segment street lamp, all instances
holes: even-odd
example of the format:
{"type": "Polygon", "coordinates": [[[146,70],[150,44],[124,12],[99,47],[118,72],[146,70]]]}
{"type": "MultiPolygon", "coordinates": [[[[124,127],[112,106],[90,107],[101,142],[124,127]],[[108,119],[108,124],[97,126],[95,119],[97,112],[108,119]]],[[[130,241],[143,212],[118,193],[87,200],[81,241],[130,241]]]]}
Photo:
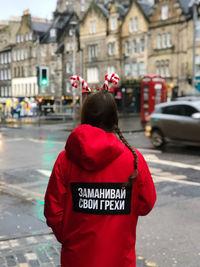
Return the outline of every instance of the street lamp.
{"type": "MultiPolygon", "coordinates": [[[[72,71],[73,75],[76,75],[76,28],[77,22],[75,21],[71,21],[70,24],[72,28],[71,27],[72,33],[72,38],[73,36],[72,43],[73,49],[72,53],[73,51],[72,58],[72,71]]],[[[76,104],[76,88],[74,87],[72,87],[72,91],[73,103],[74,108],[76,104]]]]}

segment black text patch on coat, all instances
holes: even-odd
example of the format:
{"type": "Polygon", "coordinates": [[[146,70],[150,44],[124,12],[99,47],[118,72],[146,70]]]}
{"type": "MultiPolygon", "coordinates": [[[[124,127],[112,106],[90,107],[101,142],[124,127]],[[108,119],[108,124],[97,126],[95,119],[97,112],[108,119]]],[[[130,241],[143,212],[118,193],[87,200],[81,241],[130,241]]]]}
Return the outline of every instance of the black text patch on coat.
{"type": "Polygon", "coordinates": [[[130,214],[131,210],[131,198],[132,186],[128,187],[122,187],[123,183],[71,183],[71,188],[73,203],[73,207],[74,211],[85,213],[104,215],[115,215],[130,214]]]}

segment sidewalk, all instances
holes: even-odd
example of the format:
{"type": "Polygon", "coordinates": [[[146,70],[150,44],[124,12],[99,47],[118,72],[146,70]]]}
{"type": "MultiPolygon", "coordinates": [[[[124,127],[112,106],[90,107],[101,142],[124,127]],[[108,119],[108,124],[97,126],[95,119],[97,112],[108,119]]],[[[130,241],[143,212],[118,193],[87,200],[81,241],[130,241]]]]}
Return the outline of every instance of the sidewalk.
{"type": "MultiPolygon", "coordinates": [[[[28,117],[30,118],[12,119],[8,119],[0,125],[0,129],[1,127],[12,128],[22,128],[28,126],[34,125],[40,127],[47,127],[52,126],[50,127],[55,127],[55,129],[62,129],[67,131],[71,131],[79,124],[70,118],[65,118],[65,120],[53,120],[47,119],[44,117],[39,118],[37,117],[28,117]]],[[[130,114],[119,114],[119,126],[122,131],[122,132],[126,133],[133,132],[140,132],[145,130],[142,126],[140,118],[140,114],[136,113],[132,113],[130,114]]]]}
{"type": "MultiPolygon", "coordinates": [[[[3,267],[13,266],[14,267],[60,267],[60,252],[61,246],[56,240],[53,234],[46,234],[42,235],[35,235],[16,239],[12,239],[0,241],[0,266],[3,267]]],[[[159,267],[155,263],[145,260],[142,256],[137,256],[137,264],[136,262],[137,267],[145,267],[149,266],[154,267],[159,267]]]]}

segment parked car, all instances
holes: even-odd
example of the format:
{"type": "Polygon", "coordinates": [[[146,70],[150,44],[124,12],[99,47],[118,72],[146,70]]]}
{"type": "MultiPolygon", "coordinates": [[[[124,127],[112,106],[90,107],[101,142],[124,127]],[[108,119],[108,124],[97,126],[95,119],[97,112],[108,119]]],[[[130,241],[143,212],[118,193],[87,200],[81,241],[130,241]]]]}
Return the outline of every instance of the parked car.
{"type": "Polygon", "coordinates": [[[167,142],[171,142],[173,141],[181,143],[188,145],[195,145],[200,146],[200,100],[196,101],[176,101],[168,102],[156,105],[153,113],[151,114],[149,123],[145,129],[146,136],[149,136],[155,148],[162,148],[167,142]]]}

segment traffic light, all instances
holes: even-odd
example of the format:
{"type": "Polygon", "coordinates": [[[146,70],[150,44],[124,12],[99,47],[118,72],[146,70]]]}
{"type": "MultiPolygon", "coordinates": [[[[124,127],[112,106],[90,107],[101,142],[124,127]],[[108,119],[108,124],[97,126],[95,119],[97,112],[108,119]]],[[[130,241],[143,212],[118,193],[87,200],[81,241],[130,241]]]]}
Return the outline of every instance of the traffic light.
{"type": "Polygon", "coordinates": [[[37,76],[38,86],[44,86],[44,87],[49,85],[49,78],[48,67],[40,66],[38,67],[37,68],[37,76]]]}

